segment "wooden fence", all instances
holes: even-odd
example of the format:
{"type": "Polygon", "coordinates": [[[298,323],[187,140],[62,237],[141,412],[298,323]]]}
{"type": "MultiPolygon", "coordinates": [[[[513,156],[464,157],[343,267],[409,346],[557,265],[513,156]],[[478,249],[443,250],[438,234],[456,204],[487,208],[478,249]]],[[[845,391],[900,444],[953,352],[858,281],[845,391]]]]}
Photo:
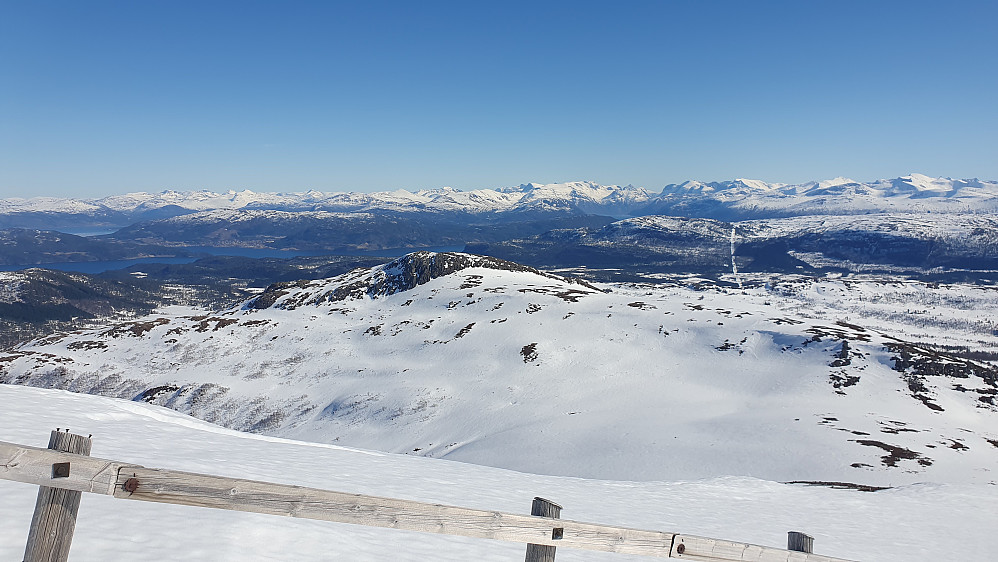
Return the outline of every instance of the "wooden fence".
{"type": "MultiPolygon", "coordinates": [[[[842,562],[839,558],[682,534],[633,529],[559,519],[560,506],[536,497],[531,516],[340,492],[297,486],[154,468],[88,456],[90,439],[54,430],[48,450],[0,441],[0,478],[41,486],[25,553],[25,562],[67,560],[80,495],[84,492],[109,495],[119,499],[166,503],[259,513],[478,538],[527,543],[527,562],[554,561],[555,547],[559,547],[711,562],[746,561],[769,562],[842,562]],[[65,452],[73,442],[78,452],[65,452]]],[[[810,550],[810,536],[791,532],[790,541],[803,544],[810,550]]]]}

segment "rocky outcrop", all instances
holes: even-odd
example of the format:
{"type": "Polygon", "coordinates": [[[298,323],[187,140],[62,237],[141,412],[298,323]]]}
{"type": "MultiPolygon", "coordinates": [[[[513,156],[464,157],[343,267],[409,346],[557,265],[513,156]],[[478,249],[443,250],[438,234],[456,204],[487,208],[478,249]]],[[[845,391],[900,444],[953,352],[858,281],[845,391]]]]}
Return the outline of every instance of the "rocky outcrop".
{"type": "Polygon", "coordinates": [[[359,269],[338,278],[316,281],[298,281],[273,284],[257,297],[248,302],[246,307],[250,309],[265,309],[275,306],[288,309],[307,304],[313,305],[323,302],[336,302],[350,299],[377,298],[409,290],[437,278],[442,277],[470,268],[480,268],[531,273],[538,276],[576,285],[596,292],[600,289],[581,280],[553,275],[533,268],[497,258],[463,253],[419,251],[405,255],[387,264],[369,269],[359,269]]]}

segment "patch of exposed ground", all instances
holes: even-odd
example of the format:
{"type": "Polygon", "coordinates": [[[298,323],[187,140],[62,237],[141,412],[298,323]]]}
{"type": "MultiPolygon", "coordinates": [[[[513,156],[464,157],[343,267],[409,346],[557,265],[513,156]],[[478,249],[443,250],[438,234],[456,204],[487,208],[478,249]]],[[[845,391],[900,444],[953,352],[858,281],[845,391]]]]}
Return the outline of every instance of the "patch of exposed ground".
{"type": "Polygon", "coordinates": [[[861,439],[853,441],[862,445],[879,448],[888,453],[881,457],[881,462],[888,467],[897,467],[898,462],[905,460],[915,460],[919,465],[927,467],[933,464],[932,459],[923,456],[917,452],[900,446],[887,444],[880,441],[861,439]]]}
{"type": "Polygon", "coordinates": [[[101,336],[115,338],[127,335],[134,337],[140,337],[154,328],[161,325],[170,324],[170,319],[163,317],[150,320],[129,322],[118,324],[100,334],[101,336]]]}
{"type": "Polygon", "coordinates": [[[889,487],[884,487],[865,485],[853,483],[828,481],[789,481],[784,484],[802,484],[812,486],[824,486],[836,489],[849,489],[867,492],[874,492],[891,488],[889,487]]]}
{"type": "Polygon", "coordinates": [[[532,343],[527,345],[523,346],[520,352],[523,359],[524,363],[529,363],[538,360],[538,354],[536,349],[538,344],[536,343],[532,343]]]}

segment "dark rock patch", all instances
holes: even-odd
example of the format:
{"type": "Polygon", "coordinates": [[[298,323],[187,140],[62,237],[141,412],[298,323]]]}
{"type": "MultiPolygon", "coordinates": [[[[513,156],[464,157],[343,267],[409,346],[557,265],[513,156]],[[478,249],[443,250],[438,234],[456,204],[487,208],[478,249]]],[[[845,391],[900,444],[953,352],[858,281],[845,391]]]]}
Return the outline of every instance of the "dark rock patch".
{"type": "Polygon", "coordinates": [[[841,389],[855,386],[860,380],[860,376],[856,375],[850,375],[844,370],[840,370],[842,371],[830,373],[829,376],[830,382],[838,394],[845,395],[846,393],[841,389]]]}
{"type": "Polygon", "coordinates": [[[72,350],[81,350],[104,349],[108,347],[105,342],[85,340],[86,341],[80,341],[72,342],[67,345],[67,349],[72,350]]]}
{"type": "Polygon", "coordinates": [[[217,331],[226,326],[233,324],[238,323],[238,319],[232,318],[209,317],[201,319],[199,323],[194,328],[195,331],[202,333],[208,331],[210,323],[214,322],[215,324],[211,331],[217,331]]]}
{"type": "Polygon", "coordinates": [[[532,343],[522,347],[520,353],[523,359],[524,363],[529,363],[538,360],[538,354],[536,350],[538,343],[532,343]]]}
{"type": "Polygon", "coordinates": [[[931,459],[924,457],[919,453],[906,448],[873,440],[855,440],[853,441],[865,446],[875,447],[883,450],[888,453],[881,457],[881,462],[888,467],[897,467],[898,462],[902,460],[913,460],[922,466],[930,466],[933,462],[931,459]]]}
{"type": "Polygon", "coordinates": [[[468,289],[475,288],[481,285],[483,281],[483,276],[479,275],[469,275],[465,277],[465,280],[459,288],[459,290],[464,290],[468,289]]]}
{"type": "Polygon", "coordinates": [[[101,336],[116,338],[126,335],[130,335],[133,337],[140,337],[154,328],[158,326],[170,323],[168,318],[161,317],[151,320],[130,322],[119,324],[102,333],[101,336]]]}
{"type": "Polygon", "coordinates": [[[145,390],[133,400],[138,401],[153,402],[160,394],[169,394],[180,390],[180,387],[175,385],[162,385],[145,390]]]}
{"type": "MultiPolygon", "coordinates": [[[[784,484],[802,484],[812,486],[824,486],[836,489],[849,489],[867,492],[874,492],[891,488],[887,487],[882,487],[843,482],[825,481],[789,481],[784,484]]],[[[855,467],[870,466],[862,463],[855,463],[851,466],[855,467]]]]}
{"type": "Polygon", "coordinates": [[[969,450],[969,447],[962,443],[956,440],[950,439],[949,448],[956,450],[961,451],[969,450]]]}

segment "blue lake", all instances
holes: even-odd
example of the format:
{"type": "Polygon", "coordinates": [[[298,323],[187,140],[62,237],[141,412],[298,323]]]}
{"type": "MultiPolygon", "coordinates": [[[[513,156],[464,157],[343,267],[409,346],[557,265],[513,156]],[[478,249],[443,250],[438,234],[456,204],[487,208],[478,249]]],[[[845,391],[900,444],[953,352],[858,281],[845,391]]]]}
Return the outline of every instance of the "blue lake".
{"type": "Polygon", "coordinates": [[[114,229],[82,229],[78,230],[74,229],[52,229],[55,231],[85,237],[91,237],[111,234],[119,230],[116,228],[114,229]]]}
{"type": "Polygon", "coordinates": [[[15,271],[32,268],[39,268],[93,274],[102,273],[106,271],[126,268],[136,264],[150,263],[177,264],[192,263],[199,258],[190,257],[188,258],[140,258],[128,260],[99,261],[89,262],[61,262],[23,265],[0,265],[0,271],[15,271]]]}

